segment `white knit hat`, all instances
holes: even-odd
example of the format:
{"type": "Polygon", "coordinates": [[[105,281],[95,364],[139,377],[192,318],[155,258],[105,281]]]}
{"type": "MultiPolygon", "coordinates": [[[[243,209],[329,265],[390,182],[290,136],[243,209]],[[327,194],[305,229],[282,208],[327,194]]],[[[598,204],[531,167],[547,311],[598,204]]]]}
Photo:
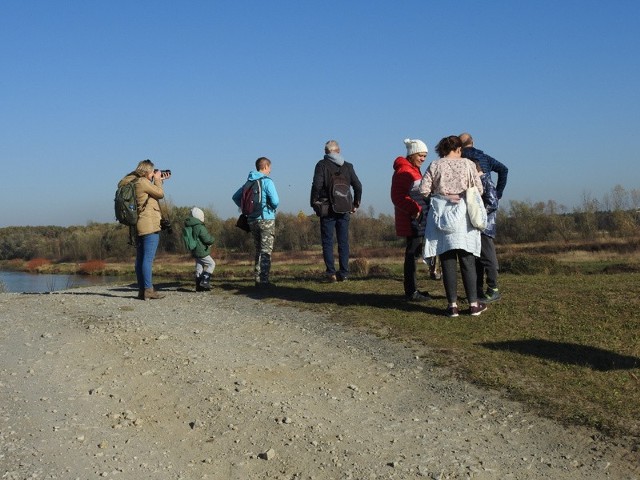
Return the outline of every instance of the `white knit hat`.
{"type": "Polygon", "coordinates": [[[193,207],[191,210],[191,216],[192,216],[202,222],[204,222],[204,213],[201,209],[197,207],[193,207]]]}
{"type": "Polygon", "coordinates": [[[428,153],[428,149],[425,143],[418,139],[410,139],[408,138],[404,140],[407,150],[407,156],[417,153],[428,153]]]}

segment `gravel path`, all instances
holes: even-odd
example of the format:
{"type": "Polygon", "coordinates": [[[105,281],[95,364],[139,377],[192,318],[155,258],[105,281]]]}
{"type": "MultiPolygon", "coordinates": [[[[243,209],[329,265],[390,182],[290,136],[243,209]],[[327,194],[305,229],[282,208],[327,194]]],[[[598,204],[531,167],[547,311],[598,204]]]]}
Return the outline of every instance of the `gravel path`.
{"type": "Polygon", "coordinates": [[[388,479],[568,479],[640,479],[640,471],[629,452],[582,429],[566,429],[526,412],[521,406],[452,378],[445,370],[433,368],[428,358],[419,358],[408,348],[332,324],[320,315],[272,305],[254,299],[222,293],[198,294],[172,290],[164,300],[147,302],[134,300],[135,292],[127,287],[93,287],[48,294],[0,294],[0,478],[5,479],[388,479]]]}

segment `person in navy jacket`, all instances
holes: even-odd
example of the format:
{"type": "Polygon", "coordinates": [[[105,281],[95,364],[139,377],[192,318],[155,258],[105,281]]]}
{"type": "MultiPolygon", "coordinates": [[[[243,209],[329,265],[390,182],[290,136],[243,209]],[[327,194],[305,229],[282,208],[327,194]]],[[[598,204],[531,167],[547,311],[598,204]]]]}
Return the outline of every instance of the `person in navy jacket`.
{"type": "Polygon", "coordinates": [[[486,154],[481,150],[474,147],[474,141],[472,137],[469,133],[461,133],[459,137],[463,147],[462,152],[462,157],[479,162],[480,167],[485,174],[491,175],[491,172],[496,172],[498,176],[496,187],[497,198],[501,199],[507,183],[508,169],[505,165],[494,158],[486,154]]]}

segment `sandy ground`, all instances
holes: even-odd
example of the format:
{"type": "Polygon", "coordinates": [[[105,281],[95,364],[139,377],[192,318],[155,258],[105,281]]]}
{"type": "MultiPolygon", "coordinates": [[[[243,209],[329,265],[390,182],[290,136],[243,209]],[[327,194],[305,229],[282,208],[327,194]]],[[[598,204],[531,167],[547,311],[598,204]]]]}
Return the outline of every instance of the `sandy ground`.
{"type": "Polygon", "coordinates": [[[148,302],[134,300],[135,292],[127,287],[94,287],[47,294],[0,294],[0,479],[89,479],[98,478],[141,479],[568,479],[640,479],[640,471],[630,451],[585,429],[568,429],[526,412],[521,406],[454,379],[446,370],[433,368],[428,358],[418,358],[409,348],[330,324],[322,315],[274,306],[260,300],[219,292],[199,294],[169,289],[166,299],[148,302]]]}

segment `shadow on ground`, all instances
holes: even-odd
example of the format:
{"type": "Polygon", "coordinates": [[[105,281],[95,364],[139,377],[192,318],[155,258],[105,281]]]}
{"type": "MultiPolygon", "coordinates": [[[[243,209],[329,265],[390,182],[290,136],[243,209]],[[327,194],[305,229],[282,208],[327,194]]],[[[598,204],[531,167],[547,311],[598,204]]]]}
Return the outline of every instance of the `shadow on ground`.
{"type": "MultiPolygon", "coordinates": [[[[423,312],[436,315],[441,314],[442,310],[433,306],[434,301],[424,302],[407,302],[402,295],[397,293],[354,292],[343,288],[341,283],[327,284],[327,291],[320,291],[299,286],[279,285],[265,289],[259,289],[252,285],[227,281],[216,285],[220,288],[235,294],[257,299],[266,298],[274,298],[286,301],[297,302],[302,302],[310,304],[333,306],[344,306],[365,305],[372,308],[391,309],[410,312],[414,312],[418,309],[423,312]]],[[[358,280],[349,280],[350,290],[353,285],[358,283],[358,280]]],[[[436,296],[435,299],[441,298],[436,296]]]]}
{"type": "Polygon", "coordinates": [[[516,340],[497,342],[487,342],[479,345],[492,350],[499,350],[515,352],[565,364],[576,365],[585,367],[600,371],[606,371],[632,369],[640,367],[640,359],[636,357],[621,355],[614,352],[595,347],[577,344],[536,339],[516,340]]]}

